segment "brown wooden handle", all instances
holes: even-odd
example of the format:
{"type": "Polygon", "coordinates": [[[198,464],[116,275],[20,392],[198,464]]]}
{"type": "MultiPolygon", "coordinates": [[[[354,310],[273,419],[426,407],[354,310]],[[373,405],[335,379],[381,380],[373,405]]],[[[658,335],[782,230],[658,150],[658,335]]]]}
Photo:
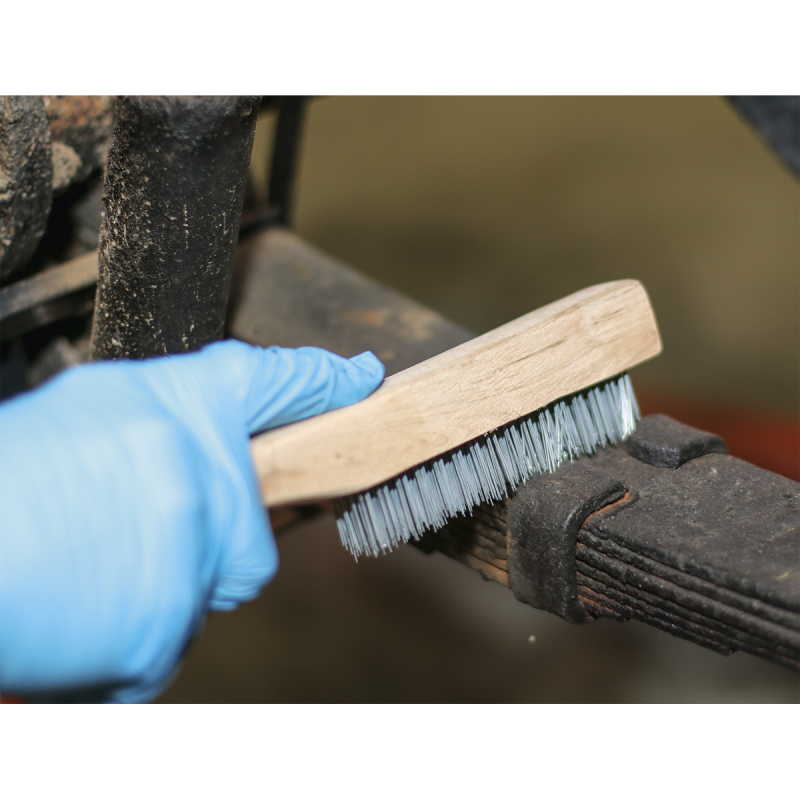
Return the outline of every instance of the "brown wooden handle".
{"type": "Polygon", "coordinates": [[[544,307],[386,379],[373,395],[359,403],[253,437],[250,448],[266,505],[277,505],[343,496],[361,492],[502,425],[537,410],[555,400],[617,375],[661,352],[661,341],[653,312],[644,288],[638,281],[626,280],[592,286],[544,307]]]}

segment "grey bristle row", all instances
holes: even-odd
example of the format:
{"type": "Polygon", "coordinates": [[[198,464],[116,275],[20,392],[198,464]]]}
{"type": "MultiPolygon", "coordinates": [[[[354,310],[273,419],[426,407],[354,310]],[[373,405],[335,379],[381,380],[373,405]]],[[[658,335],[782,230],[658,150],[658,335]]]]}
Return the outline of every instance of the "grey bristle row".
{"type": "Polygon", "coordinates": [[[561,463],[623,439],[635,430],[639,410],[629,377],[625,374],[548,406],[420,465],[384,484],[361,493],[336,501],[337,522],[342,543],[357,558],[362,555],[378,555],[445,524],[453,516],[466,514],[479,503],[492,503],[502,498],[535,473],[555,470],[561,463]]]}

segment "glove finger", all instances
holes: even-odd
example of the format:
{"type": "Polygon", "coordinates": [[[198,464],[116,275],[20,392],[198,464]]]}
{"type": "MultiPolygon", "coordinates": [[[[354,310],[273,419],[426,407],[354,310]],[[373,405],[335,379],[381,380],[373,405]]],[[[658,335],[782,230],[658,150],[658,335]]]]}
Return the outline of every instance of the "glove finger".
{"type": "Polygon", "coordinates": [[[300,420],[362,400],[374,391],[383,379],[384,367],[372,353],[366,352],[349,360],[316,347],[305,347],[295,350],[273,348],[259,353],[259,363],[253,371],[253,377],[247,397],[248,430],[252,433],[300,420]]]}
{"type": "Polygon", "coordinates": [[[247,497],[241,497],[235,527],[226,538],[227,542],[209,601],[209,609],[216,611],[232,610],[241,603],[254,599],[266,583],[274,577],[279,563],[277,546],[268,519],[267,513],[262,504],[254,481],[247,497]]]}
{"type": "Polygon", "coordinates": [[[246,426],[250,434],[263,430],[296,421],[364,399],[380,385],[385,371],[383,364],[369,351],[347,359],[316,347],[302,347],[295,349],[277,347],[263,348],[232,340],[210,344],[200,352],[186,358],[182,365],[194,374],[198,363],[202,361],[202,374],[209,377],[216,391],[224,393],[221,398],[224,406],[229,406],[232,390],[236,395],[235,403],[243,403],[246,426]]]}

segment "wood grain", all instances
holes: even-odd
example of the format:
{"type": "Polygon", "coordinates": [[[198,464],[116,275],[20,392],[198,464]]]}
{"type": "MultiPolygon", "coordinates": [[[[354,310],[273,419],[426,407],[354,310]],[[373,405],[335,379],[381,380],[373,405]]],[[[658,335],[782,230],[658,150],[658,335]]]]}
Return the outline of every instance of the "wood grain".
{"type": "Polygon", "coordinates": [[[661,352],[661,341],[647,294],[638,281],[628,280],[595,285],[531,313],[386,379],[376,392],[363,402],[259,435],[251,441],[251,450],[265,503],[272,506],[349,495],[384,482],[414,466],[563,397],[621,373],[661,352]]]}

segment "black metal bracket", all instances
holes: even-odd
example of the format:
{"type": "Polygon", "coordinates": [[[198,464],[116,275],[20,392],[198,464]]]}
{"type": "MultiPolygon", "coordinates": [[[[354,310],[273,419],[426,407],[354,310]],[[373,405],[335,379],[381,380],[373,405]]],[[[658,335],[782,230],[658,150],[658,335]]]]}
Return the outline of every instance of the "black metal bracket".
{"type": "Polygon", "coordinates": [[[289,96],[278,99],[278,114],[274,137],[269,178],[268,199],[268,208],[277,210],[276,223],[286,227],[290,225],[296,181],[297,166],[307,98],[300,96],[289,96]]]}
{"type": "Polygon", "coordinates": [[[581,463],[570,469],[544,474],[529,482],[515,497],[509,510],[508,527],[512,534],[508,540],[508,567],[511,588],[518,599],[540,609],[549,611],[575,623],[589,623],[595,618],[582,604],[578,595],[576,552],[578,532],[590,515],[621,498],[627,489],[623,481],[604,471],[594,468],[591,464],[581,463]]]}

